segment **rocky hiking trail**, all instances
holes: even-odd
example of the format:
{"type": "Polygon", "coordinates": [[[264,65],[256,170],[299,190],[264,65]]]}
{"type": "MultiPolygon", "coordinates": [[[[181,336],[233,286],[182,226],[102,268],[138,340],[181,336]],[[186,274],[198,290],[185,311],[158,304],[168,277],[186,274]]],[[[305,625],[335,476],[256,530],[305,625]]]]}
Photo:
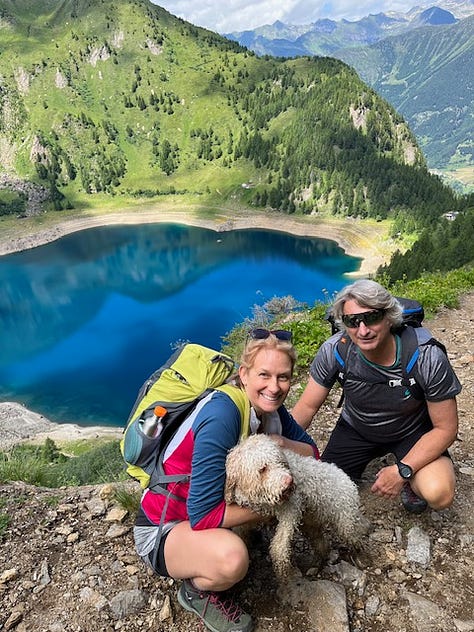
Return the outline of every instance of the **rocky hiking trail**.
{"type": "MultiPolygon", "coordinates": [[[[264,531],[253,543],[249,575],[236,590],[236,599],[252,614],[257,632],[474,632],[474,516],[474,393],[472,336],[474,307],[474,292],[462,298],[460,309],[443,311],[426,324],[448,348],[448,353],[464,388],[458,399],[460,418],[459,440],[451,448],[457,476],[457,494],[453,507],[437,513],[429,510],[420,516],[409,515],[398,502],[372,497],[369,491],[371,480],[380,463],[373,463],[360,490],[364,512],[372,524],[365,553],[357,557],[335,547],[320,567],[300,540],[296,541],[294,555],[302,575],[281,587],[277,586],[268,558],[264,531]]],[[[10,520],[0,544],[0,629],[21,632],[110,632],[123,629],[129,632],[192,632],[204,629],[197,619],[179,607],[176,598],[177,582],[152,576],[134,554],[132,532],[133,518],[114,503],[112,485],[54,489],[43,489],[17,483],[0,486],[0,514],[8,514],[10,520]]],[[[337,415],[337,393],[310,428],[322,447],[337,415]]]]}

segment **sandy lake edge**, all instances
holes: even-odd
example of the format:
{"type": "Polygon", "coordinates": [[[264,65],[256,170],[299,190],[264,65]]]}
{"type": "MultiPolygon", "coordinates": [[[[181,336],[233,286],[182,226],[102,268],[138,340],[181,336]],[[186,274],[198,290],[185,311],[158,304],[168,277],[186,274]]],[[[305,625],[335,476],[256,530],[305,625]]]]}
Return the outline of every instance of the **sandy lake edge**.
{"type": "Polygon", "coordinates": [[[348,255],[362,258],[360,269],[353,275],[365,276],[375,273],[378,267],[388,261],[395,248],[393,240],[389,238],[387,223],[349,218],[329,218],[316,215],[302,216],[292,216],[274,212],[239,211],[234,213],[226,209],[214,212],[212,218],[191,206],[177,210],[168,210],[158,205],[146,204],[141,209],[133,207],[111,212],[101,212],[96,209],[70,215],[57,221],[49,221],[45,227],[41,223],[41,218],[26,218],[8,230],[2,229],[0,235],[0,256],[40,246],[75,232],[92,228],[113,225],[131,225],[151,223],[173,223],[206,228],[218,232],[249,229],[253,228],[279,231],[301,236],[328,239],[336,242],[348,255]]]}

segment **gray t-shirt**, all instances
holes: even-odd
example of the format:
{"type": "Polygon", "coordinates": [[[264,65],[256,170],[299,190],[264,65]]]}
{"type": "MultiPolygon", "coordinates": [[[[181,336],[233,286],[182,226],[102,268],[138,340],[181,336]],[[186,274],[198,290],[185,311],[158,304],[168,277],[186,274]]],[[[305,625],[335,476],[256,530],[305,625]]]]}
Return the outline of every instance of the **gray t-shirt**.
{"type": "MultiPolygon", "coordinates": [[[[381,443],[397,441],[421,428],[432,428],[425,401],[437,402],[453,398],[461,391],[461,385],[442,349],[433,344],[426,344],[432,334],[425,328],[415,328],[418,341],[419,355],[410,377],[415,377],[424,394],[425,399],[416,399],[407,387],[402,385],[394,386],[403,376],[400,360],[403,337],[397,337],[397,359],[393,367],[385,367],[371,363],[364,357],[357,346],[350,341],[345,363],[346,377],[344,387],[344,405],[341,413],[342,417],[362,435],[374,442],[381,443]]],[[[346,334],[339,332],[322,344],[310,367],[310,374],[317,383],[326,388],[331,388],[336,381],[341,368],[336,358],[335,349],[340,338],[346,334]]]]}

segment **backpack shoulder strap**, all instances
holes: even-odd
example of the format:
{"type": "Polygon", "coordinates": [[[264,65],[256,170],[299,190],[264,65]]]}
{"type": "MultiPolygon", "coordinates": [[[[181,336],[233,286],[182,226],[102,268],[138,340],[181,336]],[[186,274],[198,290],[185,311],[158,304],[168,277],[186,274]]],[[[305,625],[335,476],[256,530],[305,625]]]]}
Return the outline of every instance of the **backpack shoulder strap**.
{"type": "Polygon", "coordinates": [[[337,342],[333,349],[334,355],[339,367],[339,370],[337,376],[337,380],[342,387],[342,391],[337,405],[338,409],[342,406],[344,398],[344,390],[343,390],[346,374],[346,361],[349,349],[352,343],[349,337],[344,333],[337,342]]]}
{"type": "Polygon", "coordinates": [[[402,351],[401,362],[403,374],[403,380],[402,384],[408,388],[415,399],[424,399],[424,394],[423,390],[416,379],[416,363],[420,354],[420,346],[429,345],[433,345],[439,347],[447,356],[447,351],[445,345],[431,335],[428,329],[421,327],[406,326],[400,333],[402,340],[402,351]],[[423,332],[425,340],[420,340],[416,332],[423,332]]]}
{"type": "Polygon", "coordinates": [[[340,337],[336,343],[333,348],[333,352],[339,368],[339,372],[337,378],[340,384],[343,385],[345,379],[347,368],[346,363],[350,347],[351,347],[353,343],[348,335],[344,333],[340,337]]]}
{"type": "Polygon", "coordinates": [[[419,347],[418,338],[414,329],[412,326],[405,326],[399,333],[402,341],[401,360],[402,367],[408,374],[413,368],[419,356],[419,347]]]}
{"type": "Polygon", "coordinates": [[[250,431],[250,402],[244,391],[240,388],[232,384],[224,384],[214,389],[223,392],[229,396],[237,407],[240,413],[241,421],[241,430],[240,435],[242,439],[248,436],[250,431]]]}
{"type": "MultiPolygon", "coordinates": [[[[224,384],[214,389],[208,389],[204,394],[204,396],[210,393],[214,390],[223,392],[230,397],[239,410],[241,423],[240,430],[240,438],[248,436],[250,428],[250,403],[248,398],[243,390],[231,384],[224,384]]],[[[167,484],[174,482],[185,482],[190,479],[190,475],[168,475],[164,473],[163,463],[163,459],[166,449],[166,445],[160,451],[155,469],[150,478],[149,488],[156,493],[160,493],[165,494],[169,497],[182,500],[167,490],[167,484]]],[[[204,398],[200,396],[199,400],[204,398]]]]}
{"type": "Polygon", "coordinates": [[[424,399],[424,395],[422,389],[414,377],[410,377],[419,356],[419,348],[418,339],[415,330],[412,326],[405,326],[402,331],[399,332],[402,342],[401,357],[400,361],[403,375],[401,384],[409,389],[412,396],[416,399],[424,399]]]}

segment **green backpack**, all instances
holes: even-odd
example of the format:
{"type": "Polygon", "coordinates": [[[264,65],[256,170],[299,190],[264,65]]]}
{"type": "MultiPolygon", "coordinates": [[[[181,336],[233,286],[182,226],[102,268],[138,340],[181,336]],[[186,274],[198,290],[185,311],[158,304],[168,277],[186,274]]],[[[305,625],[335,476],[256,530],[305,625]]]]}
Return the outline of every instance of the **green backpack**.
{"type": "Polygon", "coordinates": [[[189,480],[189,475],[168,476],[163,473],[162,458],[166,447],[178,428],[199,402],[213,390],[223,391],[232,399],[239,410],[241,418],[241,437],[249,435],[250,403],[245,393],[240,388],[224,382],[236,371],[234,361],[227,355],[198,344],[186,343],[176,350],[174,354],[157,370],[149,377],[140,389],[136,400],[128,419],[120,447],[129,474],[140,482],[142,488],[148,488],[160,493],[168,493],[166,487],[168,483],[189,480]],[[146,430],[150,422],[153,427],[151,432],[146,430]]]}

